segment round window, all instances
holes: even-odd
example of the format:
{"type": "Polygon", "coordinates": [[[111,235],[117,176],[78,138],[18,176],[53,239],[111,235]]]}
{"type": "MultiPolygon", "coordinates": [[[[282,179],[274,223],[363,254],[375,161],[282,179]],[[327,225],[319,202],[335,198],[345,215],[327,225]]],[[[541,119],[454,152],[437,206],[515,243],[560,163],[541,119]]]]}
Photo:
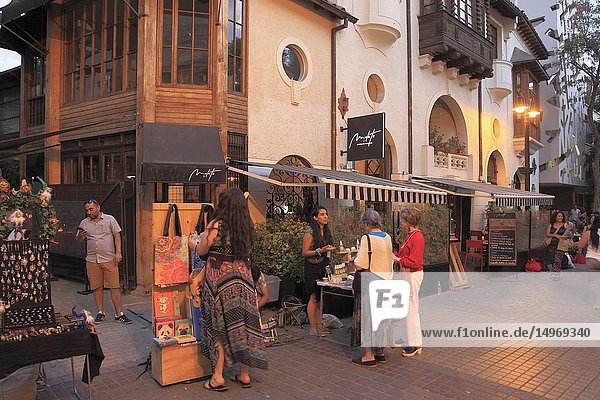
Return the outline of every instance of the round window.
{"type": "Polygon", "coordinates": [[[288,77],[292,80],[299,81],[303,80],[305,76],[304,59],[300,49],[295,46],[289,45],[283,49],[282,56],[282,64],[285,72],[288,77]]]}
{"type": "Polygon", "coordinates": [[[383,101],[385,94],[385,90],[383,82],[381,78],[377,74],[373,74],[368,77],[367,83],[367,89],[368,95],[371,101],[375,103],[380,103],[383,101]]]}

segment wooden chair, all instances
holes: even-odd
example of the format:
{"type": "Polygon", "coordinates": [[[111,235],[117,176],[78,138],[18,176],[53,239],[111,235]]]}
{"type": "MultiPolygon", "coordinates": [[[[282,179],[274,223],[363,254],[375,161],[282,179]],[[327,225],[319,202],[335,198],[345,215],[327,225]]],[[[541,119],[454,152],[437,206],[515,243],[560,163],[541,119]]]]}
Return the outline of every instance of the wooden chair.
{"type": "Polygon", "coordinates": [[[484,256],[483,251],[483,240],[466,240],[466,255],[464,265],[464,269],[467,270],[469,263],[477,262],[480,268],[480,272],[483,272],[483,267],[484,263],[483,256],[484,256]]]}
{"type": "Polygon", "coordinates": [[[469,236],[469,240],[473,240],[473,238],[475,238],[474,240],[483,240],[483,231],[474,230],[470,230],[469,236]]]}

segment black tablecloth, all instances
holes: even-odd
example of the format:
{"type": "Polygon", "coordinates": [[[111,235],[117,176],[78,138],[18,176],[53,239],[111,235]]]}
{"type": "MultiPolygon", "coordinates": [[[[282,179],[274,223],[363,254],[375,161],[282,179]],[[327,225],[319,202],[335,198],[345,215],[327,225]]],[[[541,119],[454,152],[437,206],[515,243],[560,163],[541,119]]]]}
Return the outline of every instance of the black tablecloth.
{"type": "MultiPolygon", "coordinates": [[[[99,370],[104,357],[97,335],[91,333],[87,330],[81,330],[52,335],[34,337],[15,342],[0,342],[0,378],[4,377],[21,368],[30,365],[74,356],[85,355],[90,359],[90,375],[91,379],[99,375],[99,370]]],[[[87,365],[84,366],[82,381],[87,383],[87,365]]]]}

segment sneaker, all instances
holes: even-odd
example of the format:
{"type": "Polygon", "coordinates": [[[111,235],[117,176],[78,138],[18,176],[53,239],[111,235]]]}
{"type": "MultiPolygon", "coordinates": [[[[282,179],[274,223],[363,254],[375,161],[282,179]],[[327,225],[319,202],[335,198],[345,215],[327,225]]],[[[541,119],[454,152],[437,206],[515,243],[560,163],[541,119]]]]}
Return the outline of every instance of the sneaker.
{"type": "Polygon", "coordinates": [[[95,324],[99,324],[103,322],[105,320],[106,316],[104,313],[100,312],[98,312],[97,316],[95,318],[95,324]]]}
{"type": "Polygon", "coordinates": [[[115,316],[115,320],[122,323],[126,324],[130,324],[133,322],[124,314],[119,315],[121,316],[115,316]]]}

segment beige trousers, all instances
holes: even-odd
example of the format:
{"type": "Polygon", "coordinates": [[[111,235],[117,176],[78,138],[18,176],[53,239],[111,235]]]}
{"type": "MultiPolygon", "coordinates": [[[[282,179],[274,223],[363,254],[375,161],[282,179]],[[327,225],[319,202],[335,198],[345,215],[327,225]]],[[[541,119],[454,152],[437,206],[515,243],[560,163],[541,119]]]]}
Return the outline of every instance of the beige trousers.
{"type": "Polygon", "coordinates": [[[409,310],[406,319],[406,324],[408,344],[409,346],[420,347],[422,346],[422,337],[419,310],[419,292],[424,276],[422,271],[415,272],[404,272],[404,279],[410,283],[410,291],[409,310]]]}

